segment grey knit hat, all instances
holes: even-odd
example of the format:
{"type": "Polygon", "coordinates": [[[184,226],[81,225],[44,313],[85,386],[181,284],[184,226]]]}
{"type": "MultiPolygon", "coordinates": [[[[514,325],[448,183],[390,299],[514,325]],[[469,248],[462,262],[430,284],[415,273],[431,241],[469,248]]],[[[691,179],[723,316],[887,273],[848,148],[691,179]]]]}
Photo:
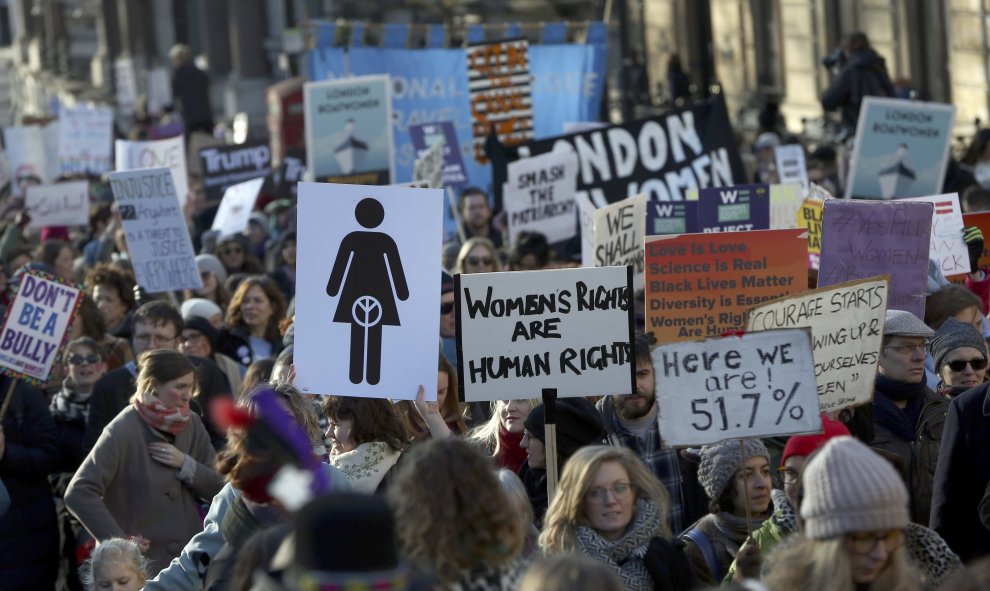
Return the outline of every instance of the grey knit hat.
{"type": "Polygon", "coordinates": [[[919,337],[929,338],[934,335],[934,331],[912,313],[901,310],[887,310],[884,328],[884,336],[896,336],[919,337]]]}
{"type": "Polygon", "coordinates": [[[962,322],[950,317],[946,320],[935,334],[930,344],[930,350],[935,363],[934,367],[936,372],[941,369],[945,358],[950,352],[958,348],[969,347],[979,350],[986,358],[987,352],[987,344],[978,330],[971,324],[962,322]]]}
{"type": "Polygon", "coordinates": [[[701,447],[698,479],[711,500],[716,500],[720,497],[735,473],[742,467],[742,463],[754,457],[766,457],[769,462],[770,457],[769,452],[761,440],[757,439],[742,439],[745,459],[741,459],[740,452],[739,440],[726,440],[710,445],[701,447]]]}
{"type": "Polygon", "coordinates": [[[221,261],[215,255],[209,254],[200,254],[195,257],[199,272],[207,271],[211,272],[217,279],[218,283],[222,285],[226,280],[228,276],[227,272],[221,261]]]}
{"type": "Polygon", "coordinates": [[[804,493],[800,513],[805,522],[805,535],[812,539],[829,539],[856,532],[879,531],[905,528],[909,522],[907,489],[893,465],[860,441],[848,436],[832,438],[808,462],[802,474],[804,493]]]}

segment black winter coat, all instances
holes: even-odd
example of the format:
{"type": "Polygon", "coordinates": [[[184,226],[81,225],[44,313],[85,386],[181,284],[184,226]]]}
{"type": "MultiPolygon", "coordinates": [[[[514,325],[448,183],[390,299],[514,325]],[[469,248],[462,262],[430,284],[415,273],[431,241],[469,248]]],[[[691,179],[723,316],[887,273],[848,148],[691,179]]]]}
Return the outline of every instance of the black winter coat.
{"type": "Polygon", "coordinates": [[[656,591],[685,591],[695,588],[696,582],[690,562],[684,552],[685,544],[680,539],[668,540],[660,537],[656,537],[651,540],[643,559],[645,565],[651,576],[656,591]]]}
{"type": "MultiPolygon", "coordinates": [[[[9,493],[11,504],[9,509],[0,519],[0,586],[6,591],[31,591],[53,588],[58,570],[59,536],[55,507],[47,475],[55,468],[58,457],[58,446],[55,425],[42,392],[20,381],[15,388],[8,411],[2,422],[5,441],[5,451],[0,463],[0,477],[9,493]]],[[[11,378],[4,377],[0,379],[0,400],[6,395],[11,378]]]]}
{"type": "Polygon", "coordinates": [[[886,68],[884,59],[872,49],[868,48],[856,52],[850,57],[846,66],[836,77],[820,99],[825,110],[841,109],[843,127],[851,131],[856,129],[861,103],[864,97],[871,96],[894,97],[895,91],[886,68]]]}

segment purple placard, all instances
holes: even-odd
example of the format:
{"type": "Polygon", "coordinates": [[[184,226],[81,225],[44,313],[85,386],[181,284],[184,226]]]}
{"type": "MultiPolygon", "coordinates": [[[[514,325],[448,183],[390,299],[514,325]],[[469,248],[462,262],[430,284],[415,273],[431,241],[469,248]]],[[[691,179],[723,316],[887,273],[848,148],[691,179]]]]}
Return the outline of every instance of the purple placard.
{"type": "Polygon", "coordinates": [[[698,193],[698,222],[701,232],[728,232],[770,229],[770,207],[769,186],[765,184],[752,184],[724,187],[701,188],[698,193]]]}
{"type": "Polygon", "coordinates": [[[444,163],[443,186],[458,187],[465,185],[468,180],[466,176],[455,129],[449,120],[436,123],[431,123],[409,126],[410,138],[418,158],[440,137],[444,138],[445,144],[443,152],[444,163]]]}
{"type": "Polygon", "coordinates": [[[818,287],[887,274],[891,276],[888,308],[908,311],[923,319],[927,289],[928,266],[933,210],[932,203],[895,201],[852,201],[831,199],[824,202],[823,211],[821,254],[818,287]]]}

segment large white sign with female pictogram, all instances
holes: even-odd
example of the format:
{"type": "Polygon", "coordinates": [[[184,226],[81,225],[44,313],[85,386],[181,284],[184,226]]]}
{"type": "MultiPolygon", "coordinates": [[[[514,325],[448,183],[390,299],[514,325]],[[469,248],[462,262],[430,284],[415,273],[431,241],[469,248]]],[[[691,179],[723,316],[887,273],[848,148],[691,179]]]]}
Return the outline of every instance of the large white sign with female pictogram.
{"type": "Polygon", "coordinates": [[[441,259],[443,191],[437,190],[317,183],[298,183],[298,241],[294,363],[296,370],[296,385],[305,393],[400,399],[414,399],[419,385],[424,385],[428,399],[435,399],[439,350],[440,263],[441,259]]]}

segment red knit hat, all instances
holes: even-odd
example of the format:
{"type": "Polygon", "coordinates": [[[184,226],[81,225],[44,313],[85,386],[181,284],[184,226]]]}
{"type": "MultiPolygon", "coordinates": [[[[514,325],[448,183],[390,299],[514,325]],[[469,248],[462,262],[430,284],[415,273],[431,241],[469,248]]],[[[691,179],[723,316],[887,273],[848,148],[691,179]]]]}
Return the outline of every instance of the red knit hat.
{"type": "Polygon", "coordinates": [[[792,456],[808,456],[821,447],[830,439],[839,436],[851,434],[845,425],[822,414],[822,419],[823,433],[811,435],[802,435],[792,436],[788,441],[784,449],[781,459],[781,466],[783,466],[787,459],[792,456]]]}

